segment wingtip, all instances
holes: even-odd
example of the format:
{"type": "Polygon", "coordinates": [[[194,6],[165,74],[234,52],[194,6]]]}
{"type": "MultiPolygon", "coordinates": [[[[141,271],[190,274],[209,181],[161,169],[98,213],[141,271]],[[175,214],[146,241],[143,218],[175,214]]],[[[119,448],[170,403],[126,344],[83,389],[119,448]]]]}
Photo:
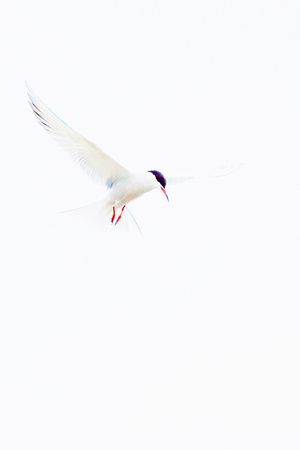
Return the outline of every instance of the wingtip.
{"type": "Polygon", "coordinates": [[[28,97],[30,102],[32,102],[35,96],[33,91],[32,90],[32,89],[26,80],[25,79],[25,83],[27,94],[28,97]]]}
{"type": "Polygon", "coordinates": [[[228,167],[228,174],[231,173],[232,173],[238,170],[244,166],[246,164],[243,162],[238,162],[240,163],[232,164],[232,165],[228,167]]]}
{"type": "Polygon", "coordinates": [[[28,92],[31,92],[32,90],[30,86],[26,80],[25,81],[25,85],[28,92]]]}
{"type": "Polygon", "coordinates": [[[27,94],[30,99],[31,100],[38,99],[38,96],[37,95],[33,90],[26,80],[25,81],[25,85],[27,90],[27,94]]]}
{"type": "Polygon", "coordinates": [[[207,174],[209,178],[210,177],[219,177],[228,175],[240,169],[244,163],[237,163],[235,164],[234,164],[222,166],[213,170],[207,174]]]}

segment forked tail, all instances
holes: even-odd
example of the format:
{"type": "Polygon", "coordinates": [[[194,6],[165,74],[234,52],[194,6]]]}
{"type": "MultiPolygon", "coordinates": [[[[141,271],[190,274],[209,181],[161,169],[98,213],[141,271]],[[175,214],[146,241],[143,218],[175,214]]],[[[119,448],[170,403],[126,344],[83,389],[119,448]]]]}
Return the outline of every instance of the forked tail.
{"type": "MultiPolygon", "coordinates": [[[[71,216],[72,215],[85,218],[91,221],[94,221],[100,229],[108,231],[118,230],[128,232],[134,229],[139,231],[141,234],[141,230],[139,226],[131,212],[128,208],[128,206],[123,210],[121,218],[116,225],[112,221],[113,210],[112,206],[105,201],[106,200],[102,200],[97,202],[77,208],[61,212],[61,214],[67,215],[71,216]]],[[[119,208],[115,210],[115,216],[118,217],[123,209],[119,208]]]]}

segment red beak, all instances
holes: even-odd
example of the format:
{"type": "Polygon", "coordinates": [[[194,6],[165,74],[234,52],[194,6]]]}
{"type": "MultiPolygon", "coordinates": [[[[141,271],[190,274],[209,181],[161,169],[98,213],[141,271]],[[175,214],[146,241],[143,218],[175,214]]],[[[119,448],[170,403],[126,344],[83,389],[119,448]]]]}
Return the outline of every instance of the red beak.
{"type": "Polygon", "coordinates": [[[162,187],[161,188],[162,192],[163,192],[169,202],[169,199],[165,189],[162,187]]]}

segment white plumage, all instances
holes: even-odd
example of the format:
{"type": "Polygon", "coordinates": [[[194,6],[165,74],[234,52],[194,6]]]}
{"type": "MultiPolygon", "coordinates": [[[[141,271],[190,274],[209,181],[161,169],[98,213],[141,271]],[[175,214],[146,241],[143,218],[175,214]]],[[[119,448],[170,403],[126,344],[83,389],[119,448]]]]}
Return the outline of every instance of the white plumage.
{"type": "Polygon", "coordinates": [[[82,168],[85,172],[106,186],[107,190],[105,197],[99,202],[78,209],[88,211],[96,211],[100,223],[104,225],[114,224],[115,226],[121,220],[124,211],[124,220],[130,220],[140,229],[137,223],[128,209],[126,205],[143,194],[154,189],[161,189],[168,200],[165,188],[166,184],[171,185],[190,180],[199,177],[214,177],[226,175],[236,170],[240,165],[225,166],[219,169],[215,169],[211,172],[189,177],[170,177],[166,179],[160,172],[154,170],[137,174],[130,171],[121,165],[108,155],[96,144],[82,136],[55,115],[39,98],[26,83],[28,91],[29,103],[39,123],[70,155],[82,168]]]}

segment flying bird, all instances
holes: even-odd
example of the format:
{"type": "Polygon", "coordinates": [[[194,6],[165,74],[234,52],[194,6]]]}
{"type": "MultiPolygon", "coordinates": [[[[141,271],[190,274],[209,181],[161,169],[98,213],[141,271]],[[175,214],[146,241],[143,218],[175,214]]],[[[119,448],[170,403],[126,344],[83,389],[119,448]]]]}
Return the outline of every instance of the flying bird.
{"type": "Polygon", "coordinates": [[[96,144],[81,135],[71,128],[46,106],[26,83],[29,102],[35,116],[40,124],[51,137],[58,142],[83,169],[88,174],[106,186],[106,193],[104,197],[101,201],[76,209],[79,210],[96,210],[99,218],[105,224],[110,224],[116,226],[122,218],[131,220],[136,226],[141,231],[137,223],[127,205],[134,200],[146,193],[155,189],[159,189],[169,202],[169,198],[166,191],[167,186],[200,177],[214,177],[226,175],[236,170],[240,165],[225,166],[202,175],[183,177],[165,177],[159,170],[151,170],[139,173],[134,173],[124,167],[108,155],[96,144]]]}

